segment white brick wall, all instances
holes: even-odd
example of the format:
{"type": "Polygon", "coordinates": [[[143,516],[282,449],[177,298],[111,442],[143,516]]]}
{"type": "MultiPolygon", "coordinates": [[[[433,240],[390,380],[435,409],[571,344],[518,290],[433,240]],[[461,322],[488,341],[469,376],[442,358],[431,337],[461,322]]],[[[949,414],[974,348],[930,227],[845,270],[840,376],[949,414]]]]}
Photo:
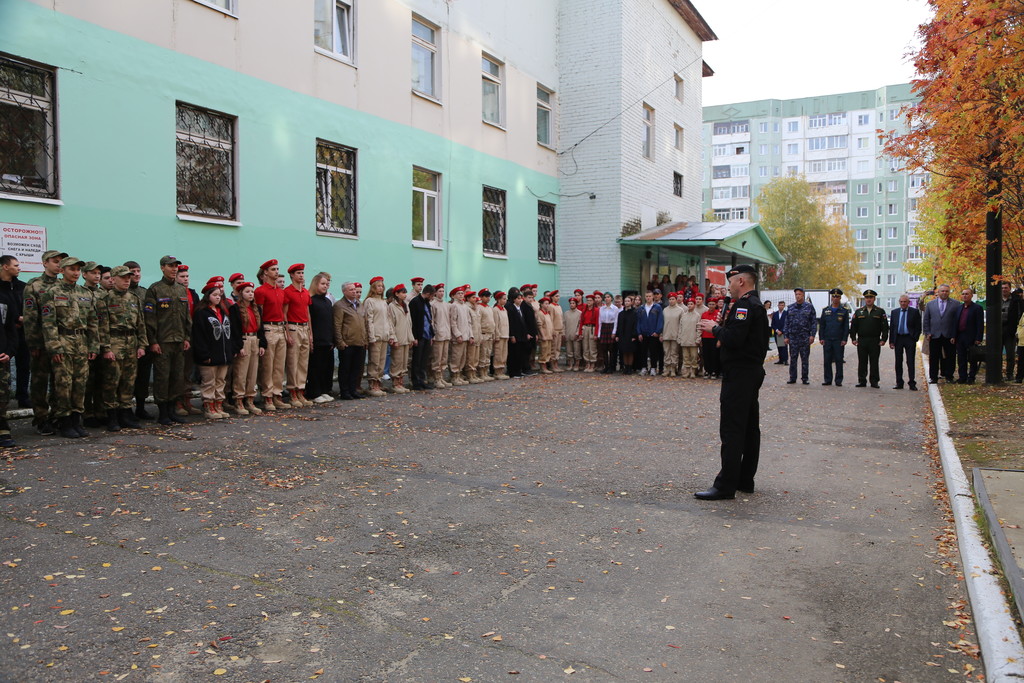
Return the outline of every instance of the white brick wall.
{"type": "Polygon", "coordinates": [[[674,221],[701,219],[701,41],[666,0],[561,0],[559,18],[559,137],[561,190],[563,197],[559,206],[558,257],[563,291],[637,287],[640,282],[621,282],[622,272],[636,272],[630,263],[623,269],[618,242],[624,221],[641,217],[644,228],[653,227],[657,212],[668,212],[674,221]],[[655,109],[655,135],[652,160],[642,156],[643,102],[655,109]],[[673,195],[673,171],[684,175],[682,199],[673,195]],[[685,139],[682,153],[674,147],[675,123],[684,129],[685,139]],[[676,100],[674,74],[684,78],[683,102],[676,100]]]}

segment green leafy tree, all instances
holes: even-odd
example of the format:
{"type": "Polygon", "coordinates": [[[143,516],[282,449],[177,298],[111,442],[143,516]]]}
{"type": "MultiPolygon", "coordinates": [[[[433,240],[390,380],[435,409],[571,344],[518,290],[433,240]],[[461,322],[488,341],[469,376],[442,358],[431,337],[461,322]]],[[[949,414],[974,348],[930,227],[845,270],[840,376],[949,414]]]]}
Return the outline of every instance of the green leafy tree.
{"type": "Polygon", "coordinates": [[[849,227],[843,217],[832,212],[825,195],[815,190],[802,176],[788,176],[774,179],[766,185],[757,199],[761,225],[784,257],[782,265],[768,267],[766,275],[766,288],[787,289],[797,286],[814,289],[828,289],[837,286],[851,292],[856,291],[861,278],[857,263],[858,256],[849,227]]]}

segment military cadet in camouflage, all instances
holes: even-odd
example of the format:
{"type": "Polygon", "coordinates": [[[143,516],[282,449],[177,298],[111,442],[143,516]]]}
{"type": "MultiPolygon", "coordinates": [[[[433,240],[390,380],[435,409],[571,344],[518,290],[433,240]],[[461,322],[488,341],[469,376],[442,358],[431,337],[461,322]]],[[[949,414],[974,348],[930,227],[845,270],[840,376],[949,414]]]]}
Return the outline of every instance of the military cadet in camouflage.
{"type": "Polygon", "coordinates": [[[817,318],[815,309],[811,301],[805,301],[805,290],[801,288],[794,288],[795,303],[790,304],[787,310],[787,319],[785,324],[784,341],[788,346],[790,357],[790,378],[787,384],[795,384],[797,380],[797,357],[801,363],[801,376],[803,384],[809,384],[809,352],[817,330],[817,318]]]}
{"type": "Polygon", "coordinates": [[[40,311],[38,305],[39,296],[44,289],[57,283],[57,276],[60,272],[60,262],[68,254],[55,250],[47,250],[42,256],[43,274],[28,281],[24,290],[23,311],[23,327],[27,344],[30,350],[30,398],[33,408],[33,424],[40,435],[53,435],[55,431],[49,409],[48,390],[52,380],[52,371],[49,354],[44,351],[40,311]]]}
{"type": "Polygon", "coordinates": [[[880,347],[888,340],[888,320],[885,310],[874,305],[877,294],[873,289],[863,291],[865,306],[858,309],[854,313],[850,328],[850,338],[858,350],[858,387],[865,387],[869,378],[872,388],[879,388],[879,364],[880,347]]]}
{"type": "MultiPolygon", "coordinates": [[[[103,359],[98,354],[95,359],[89,361],[88,367],[89,371],[86,387],[84,423],[85,427],[97,427],[102,426],[105,413],[103,397],[103,359]]],[[[107,344],[106,334],[105,309],[103,302],[107,292],[99,285],[102,273],[102,266],[94,261],[89,261],[82,267],[83,287],[89,295],[84,303],[91,305],[95,308],[97,316],[99,335],[99,343],[101,348],[107,344]]]]}
{"type": "Polygon", "coordinates": [[[91,304],[91,294],[77,284],[84,262],[74,257],[67,257],[60,261],[61,280],[43,290],[38,301],[45,352],[50,356],[54,376],[53,401],[53,415],[57,422],[60,435],[70,439],[89,435],[81,424],[85,406],[85,392],[88,375],[88,362],[96,357],[99,349],[99,338],[96,311],[91,304]]]}
{"type": "Polygon", "coordinates": [[[186,422],[174,413],[174,400],[184,393],[184,353],[190,350],[191,320],[189,313],[189,297],[186,288],[176,282],[179,260],[173,256],[168,255],[160,258],[160,267],[164,277],[148,287],[143,308],[147,329],[147,336],[154,359],[153,395],[159,409],[159,423],[163,425],[186,422]]]}
{"type": "Polygon", "coordinates": [[[104,366],[103,385],[104,406],[107,417],[107,430],[118,431],[121,427],[140,428],[132,412],[132,401],[139,359],[145,355],[148,346],[147,333],[142,302],[130,291],[131,273],[127,266],[116,266],[111,271],[113,287],[103,301],[108,336],[106,345],[101,345],[104,366]]]}
{"type": "MultiPolygon", "coordinates": [[[[150,392],[150,381],[152,374],[154,355],[147,350],[146,355],[139,359],[136,375],[135,394],[136,403],[135,414],[136,418],[144,420],[152,420],[152,416],[145,410],[145,404],[150,392]]],[[[146,288],[141,285],[141,267],[138,262],[130,260],[122,264],[129,269],[131,276],[131,284],[128,291],[138,298],[140,305],[144,305],[147,292],[146,288]]]]}

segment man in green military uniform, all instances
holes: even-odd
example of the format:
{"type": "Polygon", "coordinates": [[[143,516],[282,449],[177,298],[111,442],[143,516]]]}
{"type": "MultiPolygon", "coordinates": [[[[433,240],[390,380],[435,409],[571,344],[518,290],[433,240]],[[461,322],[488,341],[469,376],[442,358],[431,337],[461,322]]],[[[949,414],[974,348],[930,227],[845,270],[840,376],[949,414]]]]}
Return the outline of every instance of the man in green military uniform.
{"type": "Polygon", "coordinates": [[[60,435],[70,439],[89,435],[83,428],[82,417],[85,407],[85,393],[88,376],[88,362],[96,357],[99,349],[99,337],[96,311],[91,302],[91,295],[82,287],[77,284],[84,262],[74,257],[67,257],[60,261],[61,279],[42,291],[38,302],[44,348],[50,359],[54,378],[53,399],[53,416],[57,420],[60,435]]]}
{"type": "Polygon", "coordinates": [[[172,255],[160,258],[160,267],[164,277],[148,287],[143,307],[150,350],[154,357],[153,395],[159,409],[159,423],[163,425],[186,422],[174,413],[174,400],[184,392],[184,354],[190,350],[191,319],[189,315],[188,294],[186,288],[176,282],[179,260],[172,255]]]}
{"type": "Polygon", "coordinates": [[[888,320],[884,310],[874,305],[877,294],[873,289],[863,291],[865,305],[855,311],[850,327],[850,337],[852,342],[858,349],[858,387],[865,387],[869,378],[872,388],[879,388],[879,373],[878,364],[881,345],[885,344],[888,338],[888,320]]]}
{"type": "Polygon", "coordinates": [[[55,431],[49,410],[48,391],[52,378],[52,371],[49,354],[44,351],[40,312],[38,301],[43,290],[57,283],[57,276],[60,272],[60,261],[68,255],[57,250],[48,250],[42,254],[43,274],[29,281],[26,285],[23,296],[23,327],[27,346],[30,350],[30,396],[33,412],[33,424],[40,435],[53,435],[55,431]]]}
{"type": "MultiPolygon", "coordinates": [[[[135,415],[138,419],[145,420],[154,419],[145,409],[145,403],[150,391],[150,379],[152,375],[154,354],[147,351],[146,355],[139,359],[136,376],[135,395],[136,404],[135,415]]],[[[136,261],[130,260],[122,264],[128,268],[131,276],[131,283],[128,291],[138,298],[140,305],[144,305],[148,288],[141,286],[141,265],[136,261]]]]}
{"type": "Polygon", "coordinates": [[[146,324],[143,312],[143,304],[130,292],[131,274],[127,266],[117,266],[110,270],[113,287],[103,300],[104,316],[108,327],[106,344],[101,346],[104,369],[102,391],[106,413],[108,431],[119,431],[121,427],[132,428],[141,427],[131,412],[138,361],[145,355],[148,345],[146,324]]]}
{"type": "MultiPolygon", "coordinates": [[[[84,425],[89,428],[102,426],[105,412],[102,392],[103,364],[102,356],[98,355],[88,363],[89,372],[86,387],[84,425]]],[[[100,285],[102,266],[94,261],[89,261],[82,267],[83,287],[88,294],[83,303],[94,306],[97,316],[100,349],[107,345],[107,327],[105,317],[106,310],[103,302],[107,293],[100,285]]]]}

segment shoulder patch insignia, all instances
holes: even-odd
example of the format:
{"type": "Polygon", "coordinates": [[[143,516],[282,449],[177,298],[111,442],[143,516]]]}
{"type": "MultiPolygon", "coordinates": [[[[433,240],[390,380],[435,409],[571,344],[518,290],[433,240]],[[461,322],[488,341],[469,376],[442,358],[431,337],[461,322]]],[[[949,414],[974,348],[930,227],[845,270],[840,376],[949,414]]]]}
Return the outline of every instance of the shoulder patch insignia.
{"type": "Polygon", "coordinates": [[[45,317],[50,315],[52,311],[50,307],[46,305],[44,305],[41,309],[41,315],[45,317]]]}
{"type": "Polygon", "coordinates": [[[154,304],[151,302],[146,302],[144,305],[144,311],[150,313],[154,312],[155,308],[154,304]]]}
{"type": "Polygon", "coordinates": [[[744,308],[736,308],[735,319],[738,320],[743,320],[747,318],[748,309],[744,308]]]}
{"type": "Polygon", "coordinates": [[[24,307],[27,309],[33,309],[35,305],[34,299],[30,297],[26,297],[24,300],[24,307]]]}

